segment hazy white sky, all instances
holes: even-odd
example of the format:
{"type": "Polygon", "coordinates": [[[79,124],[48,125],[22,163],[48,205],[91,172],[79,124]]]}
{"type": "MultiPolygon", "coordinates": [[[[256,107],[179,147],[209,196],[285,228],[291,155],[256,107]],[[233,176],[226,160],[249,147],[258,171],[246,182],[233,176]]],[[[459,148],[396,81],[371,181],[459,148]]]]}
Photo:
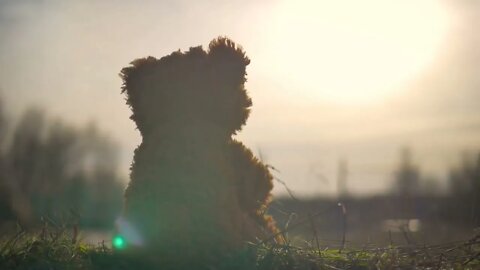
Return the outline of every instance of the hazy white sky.
{"type": "MultiPolygon", "coordinates": [[[[150,55],[160,57],[178,49],[187,50],[190,46],[205,45],[217,35],[227,35],[243,46],[252,62],[248,69],[248,88],[254,102],[253,112],[244,130],[238,137],[256,152],[261,150],[263,158],[281,171],[278,175],[298,194],[335,193],[336,162],[342,158],[349,162],[349,189],[360,194],[382,191],[387,187],[398,159],[399,149],[405,145],[411,146],[425,176],[445,178],[448,168],[457,164],[461,150],[480,150],[480,35],[477,28],[480,23],[480,1],[411,0],[393,1],[375,0],[353,1],[141,1],[38,1],[0,1],[0,86],[10,111],[15,113],[32,104],[44,105],[51,115],[59,116],[78,124],[94,120],[122,144],[122,172],[127,174],[133,151],[141,138],[129,118],[130,112],[120,93],[119,70],[134,59],[150,55]]],[[[282,187],[276,186],[275,193],[283,193],[282,187]]]]}

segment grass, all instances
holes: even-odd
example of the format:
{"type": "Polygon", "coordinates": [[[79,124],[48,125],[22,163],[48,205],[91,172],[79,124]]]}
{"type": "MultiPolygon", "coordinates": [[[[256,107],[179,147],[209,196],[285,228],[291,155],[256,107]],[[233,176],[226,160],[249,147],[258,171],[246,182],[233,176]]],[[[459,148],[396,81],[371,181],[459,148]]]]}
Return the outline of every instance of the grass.
{"type": "Polygon", "coordinates": [[[104,244],[93,246],[77,241],[78,235],[76,228],[62,228],[44,229],[36,233],[28,233],[23,230],[19,229],[15,235],[7,237],[0,242],[0,269],[133,269],[137,270],[146,269],[242,269],[266,270],[297,269],[301,270],[328,269],[470,269],[480,269],[480,233],[473,237],[468,241],[440,245],[424,246],[393,246],[350,250],[346,249],[339,249],[299,248],[288,244],[275,246],[264,244],[260,245],[250,244],[246,250],[236,256],[223,259],[214,266],[184,261],[182,265],[166,261],[154,263],[149,263],[144,259],[113,250],[104,244]]]}

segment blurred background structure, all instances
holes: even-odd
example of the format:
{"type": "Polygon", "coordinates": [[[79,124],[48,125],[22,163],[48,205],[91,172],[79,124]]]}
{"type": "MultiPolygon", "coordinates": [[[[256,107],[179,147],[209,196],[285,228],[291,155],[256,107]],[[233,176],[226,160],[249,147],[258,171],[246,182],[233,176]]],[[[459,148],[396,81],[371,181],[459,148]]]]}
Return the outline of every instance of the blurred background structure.
{"type": "MultiPolygon", "coordinates": [[[[276,176],[292,190],[297,200],[291,198],[282,184],[277,184],[274,190],[280,211],[272,210],[283,227],[291,215],[282,218],[281,212],[314,213],[329,205],[338,210],[337,201],[345,201],[349,231],[375,230],[385,242],[390,232],[405,240],[405,230],[418,235],[424,232],[438,232],[450,239],[459,238],[479,225],[480,157],[480,35],[477,27],[480,23],[480,2],[467,0],[339,1],[236,0],[174,1],[109,1],[7,0],[0,2],[0,147],[0,222],[18,220],[28,224],[49,213],[71,211],[77,213],[84,224],[109,226],[121,207],[121,194],[127,180],[133,151],[141,139],[129,117],[130,113],[120,92],[121,81],[117,73],[133,59],[150,55],[159,57],[177,49],[184,50],[207,42],[218,35],[226,35],[242,45],[252,61],[248,68],[247,86],[254,103],[251,117],[239,137],[250,149],[262,149],[262,159],[276,168],[276,176]]],[[[332,235],[341,230],[342,219],[325,216],[317,226],[332,226],[332,235]]],[[[358,233],[359,238],[370,233],[358,233]]]]}

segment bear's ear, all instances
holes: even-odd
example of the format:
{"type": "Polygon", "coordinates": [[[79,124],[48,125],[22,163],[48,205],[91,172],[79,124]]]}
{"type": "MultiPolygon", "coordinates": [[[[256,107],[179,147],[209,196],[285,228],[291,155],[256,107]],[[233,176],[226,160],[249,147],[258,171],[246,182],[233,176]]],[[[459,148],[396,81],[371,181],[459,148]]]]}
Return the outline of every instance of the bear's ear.
{"type": "Polygon", "coordinates": [[[150,66],[154,65],[157,61],[156,57],[148,56],[150,57],[136,59],[131,62],[130,61],[130,66],[124,68],[120,71],[119,76],[122,78],[123,82],[121,90],[122,88],[122,93],[126,92],[129,97],[132,93],[130,89],[131,89],[131,83],[133,80],[136,74],[140,73],[145,69],[150,66]]]}
{"type": "Polygon", "coordinates": [[[246,122],[249,115],[252,102],[244,86],[246,79],[246,66],[250,63],[250,59],[246,55],[241,46],[237,45],[231,40],[225,37],[218,37],[210,42],[208,55],[215,84],[216,89],[215,94],[217,98],[216,106],[221,113],[216,116],[219,125],[224,127],[229,134],[236,134],[246,122]]]}
{"type": "Polygon", "coordinates": [[[212,59],[236,62],[239,65],[245,67],[250,64],[250,59],[246,55],[242,47],[230,39],[229,38],[221,36],[217,38],[212,40],[209,44],[209,55],[212,59]]]}
{"type": "Polygon", "coordinates": [[[214,39],[209,43],[209,52],[210,56],[214,57],[218,56],[219,57],[223,57],[231,55],[235,55],[237,57],[243,61],[241,61],[245,66],[250,63],[250,59],[246,55],[242,47],[243,46],[238,45],[230,39],[226,37],[221,36],[214,39]]]}
{"type": "Polygon", "coordinates": [[[147,123],[144,118],[145,115],[143,102],[141,98],[145,91],[144,87],[145,79],[145,75],[150,73],[154,68],[158,61],[155,57],[149,56],[150,57],[136,59],[130,63],[130,66],[123,68],[119,75],[123,81],[121,93],[126,93],[126,102],[130,107],[132,111],[131,119],[135,122],[141,133],[145,130],[147,123]]]}

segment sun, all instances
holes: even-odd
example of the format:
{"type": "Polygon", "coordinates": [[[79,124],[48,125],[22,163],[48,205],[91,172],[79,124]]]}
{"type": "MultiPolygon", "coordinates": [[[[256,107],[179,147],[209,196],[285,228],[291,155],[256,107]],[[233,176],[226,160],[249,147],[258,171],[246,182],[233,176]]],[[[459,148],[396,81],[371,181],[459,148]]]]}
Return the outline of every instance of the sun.
{"type": "Polygon", "coordinates": [[[428,67],[440,53],[449,27],[449,18],[447,10],[440,0],[401,0],[396,1],[376,0],[350,1],[334,0],[314,1],[285,1],[278,4],[269,23],[268,43],[269,49],[266,56],[269,62],[268,71],[291,90],[313,98],[341,104],[363,104],[381,101],[394,94],[405,84],[412,80],[428,67]]]}

